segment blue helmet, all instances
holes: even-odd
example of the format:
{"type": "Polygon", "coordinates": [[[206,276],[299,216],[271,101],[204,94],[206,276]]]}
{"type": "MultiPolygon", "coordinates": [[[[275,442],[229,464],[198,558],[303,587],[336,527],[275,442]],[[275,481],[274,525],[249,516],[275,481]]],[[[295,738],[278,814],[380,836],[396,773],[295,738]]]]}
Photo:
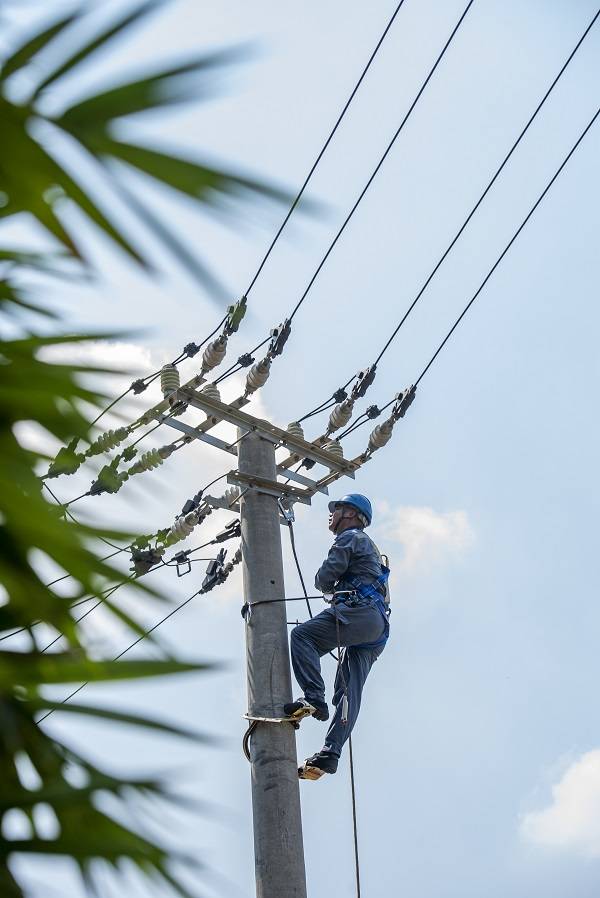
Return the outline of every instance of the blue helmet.
{"type": "Polygon", "coordinates": [[[366,517],[368,526],[372,521],[372,508],[371,503],[368,498],[360,494],[348,494],[339,499],[330,501],[328,504],[329,511],[333,512],[336,506],[341,505],[349,505],[356,509],[366,517]]]}

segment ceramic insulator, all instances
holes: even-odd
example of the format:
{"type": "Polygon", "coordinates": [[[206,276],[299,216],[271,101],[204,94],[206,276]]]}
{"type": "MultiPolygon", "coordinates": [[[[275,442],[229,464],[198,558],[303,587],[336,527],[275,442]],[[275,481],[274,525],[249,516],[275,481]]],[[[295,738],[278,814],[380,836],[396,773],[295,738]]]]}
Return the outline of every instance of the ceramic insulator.
{"type": "Polygon", "coordinates": [[[269,376],[271,363],[270,359],[266,358],[254,364],[247,375],[245,391],[246,396],[254,392],[263,386],[266,382],[269,376]]]}
{"type": "Polygon", "coordinates": [[[222,335],[207,346],[202,357],[202,372],[204,373],[218,366],[223,360],[226,354],[227,346],[227,337],[222,335]]]}
{"type": "Polygon", "coordinates": [[[354,404],[354,400],[351,399],[347,399],[335,406],[330,415],[327,430],[328,434],[343,427],[349,422],[352,416],[354,404]]]}
{"type": "Polygon", "coordinates": [[[221,401],[220,393],[217,386],[213,384],[208,384],[199,392],[212,400],[221,401]]]}
{"type": "Polygon", "coordinates": [[[221,499],[228,505],[233,504],[239,495],[239,490],[236,486],[232,486],[225,491],[221,499]]]}
{"type": "Polygon", "coordinates": [[[87,454],[98,454],[112,449],[118,446],[127,436],[129,432],[127,428],[123,427],[115,430],[109,430],[101,435],[92,443],[87,451],[87,454]]]}
{"type": "Polygon", "coordinates": [[[141,473],[145,471],[149,471],[160,466],[164,460],[158,449],[153,449],[143,454],[134,465],[126,471],[127,475],[131,475],[141,473]]]}
{"type": "Polygon", "coordinates": [[[289,434],[300,439],[304,439],[304,432],[302,426],[297,422],[291,422],[286,429],[289,434]]]}
{"type": "Polygon", "coordinates": [[[178,389],[180,385],[180,375],[176,365],[168,364],[161,367],[160,378],[161,388],[163,396],[167,397],[171,393],[178,389]]]}
{"type": "Polygon", "coordinates": [[[197,518],[195,512],[191,512],[184,516],[177,518],[167,534],[166,541],[170,544],[187,538],[192,532],[197,523],[197,518]]]}
{"type": "Polygon", "coordinates": [[[384,446],[389,440],[391,438],[394,425],[394,421],[388,418],[387,420],[376,426],[371,433],[369,439],[368,448],[372,452],[384,446]]]}
{"type": "Polygon", "coordinates": [[[323,448],[334,456],[340,459],[343,459],[343,449],[340,443],[336,440],[333,440],[326,443],[323,448]]]}

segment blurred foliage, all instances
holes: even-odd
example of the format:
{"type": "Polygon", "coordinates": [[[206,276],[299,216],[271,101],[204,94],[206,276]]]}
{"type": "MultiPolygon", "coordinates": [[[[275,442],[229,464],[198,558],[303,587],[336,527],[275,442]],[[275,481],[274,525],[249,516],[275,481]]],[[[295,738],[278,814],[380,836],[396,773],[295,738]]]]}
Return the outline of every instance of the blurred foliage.
{"type": "Polygon", "coordinates": [[[151,111],[156,113],[184,102],[209,96],[211,71],[228,64],[238,55],[233,50],[201,55],[146,72],[50,114],[47,110],[60,104],[61,86],[76,78],[79,67],[94,59],[94,54],[166,4],[164,0],[147,0],[78,44],[81,24],[91,16],[78,10],[30,37],[0,63],[0,121],[2,125],[3,152],[0,161],[0,218],[26,212],[55,237],[68,253],[85,261],[85,254],[77,237],[77,227],[70,223],[73,217],[61,214],[61,210],[74,206],[130,257],[148,269],[152,267],[150,255],[137,245],[103,205],[113,208],[117,197],[137,219],[134,230],[149,229],[202,284],[218,289],[214,275],[183,242],[165,220],[152,210],[139,191],[131,188],[127,170],[131,168],[163,186],[212,207],[228,196],[249,192],[285,200],[288,196],[272,186],[131,140],[125,141],[117,137],[117,126],[128,117],[151,111]],[[78,152],[79,161],[96,164],[104,204],[95,199],[89,187],[67,169],[48,147],[58,142],[78,152]],[[24,78],[31,85],[27,91],[14,89],[15,76],[24,78]]]}
{"type": "MultiPolygon", "coordinates": [[[[151,260],[129,238],[105,197],[104,184],[127,200],[128,207],[206,284],[213,276],[125,181],[124,167],[133,168],[165,186],[207,205],[243,189],[274,194],[258,183],[117,136],[113,124],[126,117],[208,95],[203,76],[230,59],[227,53],[200,56],[145,73],[50,114],[46,110],[59,107],[62,81],[77,77],[78,68],[162,5],[154,0],[137,6],[90,34],[96,17],[82,8],[28,36],[0,62],[0,121],[4,146],[0,164],[0,219],[25,214],[36,221],[58,242],[59,251],[44,253],[0,248],[0,322],[17,321],[18,336],[0,343],[0,668],[0,895],[4,898],[21,898],[25,893],[10,868],[13,857],[33,854],[72,858],[89,884],[100,861],[117,867],[127,860],[150,879],[165,882],[181,897],[189,894],[173,873],[173,862],[186,861],[143,832],[101,810],[104,795],[120,802],[125,813],[138,803],[170,798],[163,782],[121,778],[105,771],[46,732],[39,716],[59,711],[194,739],[200,737],[169,724],[106,708],[51,702],[43,691],[47,685],[137,678],[201,670],[202,665],[173,660],[100,661],[90,658],[73,612],[74,601],[84,596],[100,596],[106,609],[136,634],[144,634],[142,626],[106,595],[108,585],[124,582],[123,573],[96,553],[97,543],[131,536],[80,524],[47,498],[37,473],[43,454],[24,447],[18,438],[23,421],[33,423],[64,445],[75,437],[93,439],[88,409],[101,406],[106,398],[82,385],[81,375],[98,369],[47,361],[46,348],[86,340],[86,336],[40,336],[29,329],[36,315],[46,315],[42,288],[23,288],[24,275],[71,277],[74,265],[81,276],[90,266],[79,240],[73,206],[134,260],[148,268],[151,260]],[[98,168],[101,204],[69,155],[71,173],[46,138],[58,134],[98,168]],[[40,573],[40,558],[62,571],[72,588],[68,599],[46,585],[40,573]],[[37,643],[40,623],[62,638],[60,649],[48,652],[37,643]],[[28,820],[29,834],[13,838],[9,817],[19,812],[28,820]],[[42,806],[53,813],[55,834],[40,831],[37,810],[42,806]],[[23,776],[24,765],[35,778],[23,776]]],[[[136,579],[128,586],[163,602],[165,599],[136,579]]]]}

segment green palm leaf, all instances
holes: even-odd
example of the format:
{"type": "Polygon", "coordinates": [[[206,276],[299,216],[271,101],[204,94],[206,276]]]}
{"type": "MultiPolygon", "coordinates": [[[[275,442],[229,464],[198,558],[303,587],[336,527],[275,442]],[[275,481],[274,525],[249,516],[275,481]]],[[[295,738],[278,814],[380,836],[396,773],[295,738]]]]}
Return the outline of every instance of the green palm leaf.
{"type": "Polygon", "coordinates": [[[48,74],[38,85],[32,97],[33,100],[45,89],[82,62],[87,61],[94,52],[119,35],[164,4],[165,0],[148,0],[110,26],[102,31],[86,44],[69,56],[48,74]]]}
{"type": "Polygon", "coordinates": [[[76,13],[67,16],[38,33],[36,33],[8,57],[0,66],[0,80],[5,80],[15,72],[30,62],[49,42],[77,19],[80,14],[76,13]]]}

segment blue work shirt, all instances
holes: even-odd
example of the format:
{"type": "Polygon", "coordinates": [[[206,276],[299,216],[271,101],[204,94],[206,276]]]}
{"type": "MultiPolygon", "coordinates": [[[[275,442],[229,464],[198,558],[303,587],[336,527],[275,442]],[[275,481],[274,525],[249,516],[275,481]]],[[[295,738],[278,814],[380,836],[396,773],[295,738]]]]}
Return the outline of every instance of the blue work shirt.
{"type": "Polygon", "coordinates": [[[359,529],[352,528],[344,531],[336,536],[327,557],[317,572],[315,578],[315,585],[317,589],[326,594],[330,594],[336,591],[352,590],[354,587],[348,578],[359,578],[362,583],[369,584],[376,582],[382,571],[380,554],[375,544],[365,532],[359,529]]]}

